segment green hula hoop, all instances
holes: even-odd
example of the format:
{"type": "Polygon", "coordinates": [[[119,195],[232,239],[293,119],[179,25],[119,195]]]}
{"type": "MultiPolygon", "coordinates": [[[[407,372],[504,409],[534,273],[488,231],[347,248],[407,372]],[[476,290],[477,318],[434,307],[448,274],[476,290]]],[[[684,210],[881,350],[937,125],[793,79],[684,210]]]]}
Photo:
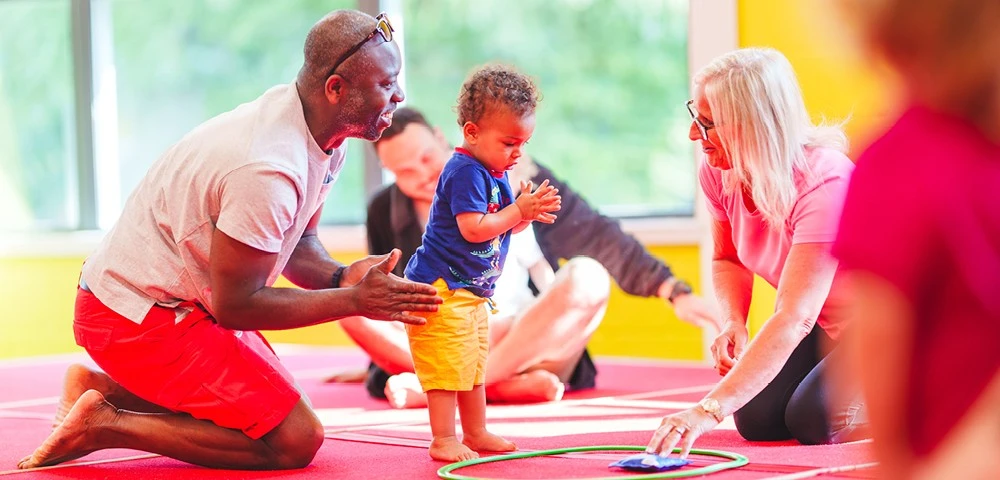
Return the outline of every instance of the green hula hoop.
{"type": "MultiPolygon", "coordinates": [[[[483,480],[477,477],[471,477],[452,473],[458,469],[481,464],[519,459],[579,452],[602,451],[645,451],[646,447],[632,446],[584,446],[576,447],[514,453],[474,459],[453,463],[440,468],[437,473],[440,478],[446,480],[483,480]]],[[[634,477],[626,477],[620,476],[579,478],[574,476],[574,480],[621,480],[625,478],[662,479],[693,477],[740,467],[750,463],[747,457],[736,453],[714,450],[691,449],[690,453],[694,454],[726,458],[730,461],[687,470],[662,472],[651,474],[638,474],[634,477]]],[[[679,453],[680,449],[675,447],[673,453],[679,453]]]]}

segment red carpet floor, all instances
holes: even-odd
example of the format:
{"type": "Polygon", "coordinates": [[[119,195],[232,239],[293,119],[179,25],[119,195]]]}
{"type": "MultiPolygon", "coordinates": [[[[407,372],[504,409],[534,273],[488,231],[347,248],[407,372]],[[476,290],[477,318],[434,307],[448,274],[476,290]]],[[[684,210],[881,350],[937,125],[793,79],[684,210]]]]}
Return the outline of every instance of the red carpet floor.
{"type": "MultiPolygon", "coordinates": [[[[365,367],[366,359],[356,350],[278,345],[278,351],[312,401],[327,429],[327,440],[312,464],[303,470],[275,472],[215,471],[132,450],[106,450],[54,468],[25,471],[15,471],[17,461],[28,453],[48,435],[61,388],[63,370],[69,363],[88,360],[81,354],[0,362],[0,471],[0,480],[55,479],[249,479],[272,478],[313,480],[339,478],[429,480],[443,464],[431,460],[425,451],[430,438],[426,410],[391,410],[386,403],[369,398],[361,385],[323,384],[320,380],[334,371],[365,367]]],[[[709,369],[698,365],[598,358],[598,389],[568,394],[562,402],[531,405],[491,405],[488,410],[490,429],[516,442],[523,451],[596,445],[644,445],[663,415],[688,406],[699,399],[719,377],[709,369]]],[[[696,448],[731,451],[750,457],[750,465],[714,474],[706,478],[760,479],[773,478],[825,468],[872,463],[870,444],[864,442],[835,446],[804,446],[791,442],[760,443],[741,440],[728,418],[720,427],[698,440],[696,448]]],[[[516,479],[557,479],[606,477],[622,475],[608,470],[606,465],[629,452],[599,452],[517,460],[469,467],[456,472],[473,477],[516,479]]],[[[873,478],[875,469],[826,474],[821,478],[873,478]]],[[[693,457],[695,468],[724,460],[709,457],[693,457]]]]}

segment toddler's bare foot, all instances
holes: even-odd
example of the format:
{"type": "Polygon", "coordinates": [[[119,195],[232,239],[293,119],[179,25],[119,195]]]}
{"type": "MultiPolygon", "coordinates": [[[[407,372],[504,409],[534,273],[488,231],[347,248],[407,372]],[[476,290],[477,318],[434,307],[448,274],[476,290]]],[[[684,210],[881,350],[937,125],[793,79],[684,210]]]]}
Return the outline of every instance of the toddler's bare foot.
{"type": "Polygon", "coordinates": [[[477,453],[464,444],[459,442],[456,436],[450,436],[446,437],[435,437],[432,441],[429,452],[430,456],[435,460],[447,462],[455,462],[474,459],[480,457],[477,453]]]}
{"type": "Polygon", "coordinates": [[[518,450],[516,444],[489,432],[484,429],[480,432],[464,434],[462,443],[471,449],[477,452],[509,452],[518,450]]]}
{"type": "Polygon", "coordinates": [[[65,375],[64,386],[57,412],[53,422],[53,428],[58,427],[64,420],[66,416],[79,398],[88,390],[97,390],[103,394],[107,394],[108,380],[107,375],[102,372],[93,371],[81,364],[73,364],[68,367],[65,375]]]}
{"type": "Polygon", "coordinates": [[[60,424],[36,450],[18,463],[18,468],[25,469],[53,465],[78,458],[97,450],[98,446],[94,445],[94,440],[98,435],[98,431],[115,420],[117,409],[112,405],[96,390],[88,390],[81,395],[60,424]]]}
{"type": "Polygon", "coordinates": [[[407,408],[421,408],[427,406],[427,396],[422,390],[421,386],[417,377],[414,373],[405,372],[389,377],[387,381],[384,392],[391,406],[398,409],[407,408]]]}
{"type": "Polygon", "coordinates": [[[486,396],[491,402],[510,403],[529,403],[555,401],[561,400],[565,391],[565,386],[554,373],[544,370],[534,370],[516,376],[487,387],[486,396]]]}

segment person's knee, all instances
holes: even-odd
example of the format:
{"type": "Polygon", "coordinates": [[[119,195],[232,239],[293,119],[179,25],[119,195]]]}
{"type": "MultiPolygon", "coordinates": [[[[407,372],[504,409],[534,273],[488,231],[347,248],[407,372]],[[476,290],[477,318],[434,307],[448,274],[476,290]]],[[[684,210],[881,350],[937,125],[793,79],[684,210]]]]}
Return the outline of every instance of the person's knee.
{"type": "Polygon", "coordinates": [[[272,469],[281,470],[303,468],[311,463],[324,441],[325,433],[322,424],[311,410],[305,406],[304,402],[300,402],[283,422],[264,438],[274,454],[269,462],[272,469]]]}
{"type": "Polygon", "coordinates": [[[825,408],[817,401],[804,401],[804,399],[797,399],[793,396],[786,409],[785,418],[785,423],[793,438],[804,445],[819,445],[831,443],[831,434],[825,408]]]}
{"type": "Polygon", "coordinates": [[[790,435],[780,415],[776,415],[772,408],[762,402],[752,402],[739,410],[734,416],[734,421],[737,430],[741,437],[749,441],[775,441],[789,439],[790,435]]]}
{"type": "Polygon", "coordinates": [[[572,305],[583,308],[598,308],[607,304],[610,294],[610,276],[604,266],[594,259],[587,257],[573,257],[560,270],[567,277],[568,297],[572,305]]]}
{"type": "Polygon", "coordinates": [[[277,468],[282,470],[287,469],[298,469],[306,467],[312,462],[323,443],[325,435],[322,425],[317,421],[315,424],[301,430],[296,441],[291,444],[277,455],[277,468]]]}

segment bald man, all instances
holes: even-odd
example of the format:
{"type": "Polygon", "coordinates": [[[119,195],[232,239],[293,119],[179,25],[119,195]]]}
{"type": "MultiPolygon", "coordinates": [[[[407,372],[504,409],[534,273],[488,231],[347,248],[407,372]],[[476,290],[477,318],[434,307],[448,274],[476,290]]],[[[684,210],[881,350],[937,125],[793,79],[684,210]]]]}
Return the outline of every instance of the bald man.
{"type": "Polygon", "coordinates": [[[397,82],[402,60],[387,19],[352,11],[335,11],[318,22],[305,38],[304,63],[294,83],[272,87],[257,99],[203,123],[160,157],[129,199],[119,220],[83,267],[75,308],[74,335],[104,372],[75,365],[69,369],[55,429],[39,448],[19,463],[20,469],[52,465],[107,448],[128,448],[150,452],[206,467],[236,469],[293,469],[309,465],[324,440],[323,426],[259,331],[297,328],[355,315],[420,324],[423,320],[408,313],[435,311],[440,300],[431,286],[403,280],[390,274],[399,258],[398,250],[345,266],[331,259],[315,236],[323,204],[344,163],[346,138],[378,139],[404,95],[397,82]],[[271,288],[280,273],[303,289],[271,288]]]}

